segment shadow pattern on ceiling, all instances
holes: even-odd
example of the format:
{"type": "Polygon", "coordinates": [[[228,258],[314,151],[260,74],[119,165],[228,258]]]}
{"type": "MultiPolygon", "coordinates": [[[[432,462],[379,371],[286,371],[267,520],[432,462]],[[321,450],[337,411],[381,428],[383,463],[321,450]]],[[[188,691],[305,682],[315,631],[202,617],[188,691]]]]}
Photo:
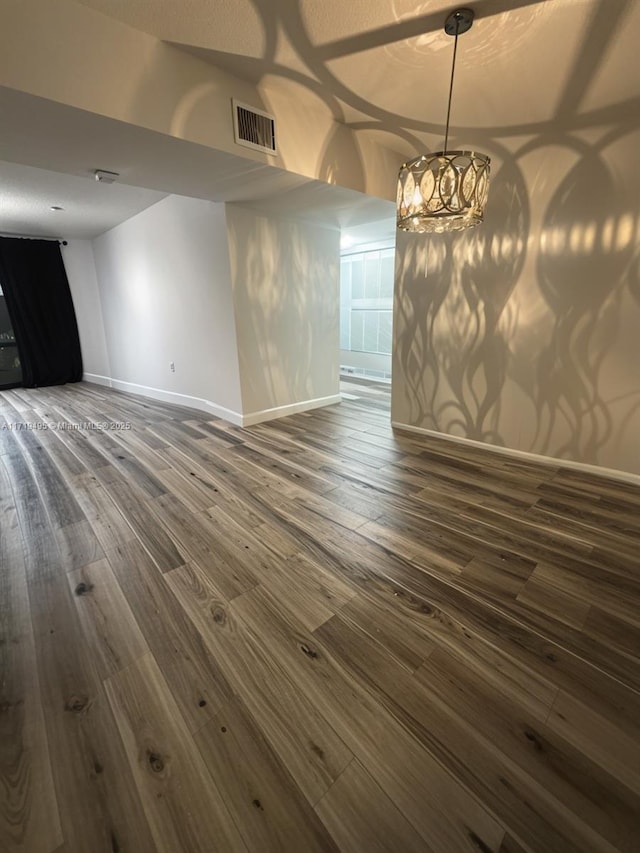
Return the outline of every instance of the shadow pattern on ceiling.
{"type": "MultiPolygon", "coordinates": [[[[384,132],[418,151],[425,146],[419,135],[426,134],[441,136],[444,124],[398,114],[378,106],[348,86],[329,66],[335,60],[356,55],[378,47],[394,47],[406,40],[441,31],[445,15],[442,10],[399,20],[389,25],[322,44],[315,44],[305,22],[300,0],[279,0],[275,3],[264,0],[250,0],[263,26],[264,55],[259,58],[173,42],[169,43],[255,84],[267,78],[293,83],[305,88],[325,104],[336,121],[355,131],[362,130],[384,132]],[[297,69],[276,58],[282,32],[295,53],[297,69]],[[359,120],[348,120],[346,111],[359,113],[359,120]]],[[[585,111],[580,108],[584,97],[609,54],[617,34],[634,8],[634,0],[600,0],[594,4],[575,58],[564,83],[558,80],[558,89],[550,94],[556,102],[554,113],[548,120],[478,126],[452,125],[452,134],[475,146],[490,147],[491,141],[522,135],[542,137],[608,124],[625,116],[628,125],[633,123],[633,117],[640,109],[640,95],[585,111]]],[[[482,3],[472,3],[478,21],[531,7],[532,19],[537,7],[551,10],[550,0],[487,0],[482,3]]],[[[416,104],[420,110],[424,93],[416,92],[416,104]]],[[[507,49],[504,40],[499,50],[507,49]]],[[[576,9],[575,18],[584,8],[576,9]]],[[[526,43],[521,48],[526,57],[526,43]]]]}

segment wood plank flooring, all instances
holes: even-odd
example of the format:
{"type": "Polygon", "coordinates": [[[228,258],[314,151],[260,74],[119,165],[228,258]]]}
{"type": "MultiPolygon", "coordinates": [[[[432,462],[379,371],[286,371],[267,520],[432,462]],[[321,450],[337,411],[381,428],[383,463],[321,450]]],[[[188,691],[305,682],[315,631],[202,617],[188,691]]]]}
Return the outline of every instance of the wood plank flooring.
{"type": "Polygon", "coordinates": [[[0,393],[0,850],[4,853],[194,853],[343,851],[347,853],[457,853],[461,851],[550,853],[640,851],[640,486],[390,430],[388,386],[350,380],[342,404],[243,429],[202,414],[84,384],[0,393]]]}

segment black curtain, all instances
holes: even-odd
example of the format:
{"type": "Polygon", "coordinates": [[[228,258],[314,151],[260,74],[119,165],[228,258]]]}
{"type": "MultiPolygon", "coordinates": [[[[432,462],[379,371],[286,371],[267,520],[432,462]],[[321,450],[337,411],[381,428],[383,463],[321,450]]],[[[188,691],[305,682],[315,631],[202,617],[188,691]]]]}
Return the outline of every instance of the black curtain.
{"type": "Polygon", "coordinates": [[[30,387],[62,384],[81,380],[83,368],[76,317],[59,244],[54,241],[14,238],[0,238],[0,281],[13,327],[23,374],[23,386],[30,387]]]}

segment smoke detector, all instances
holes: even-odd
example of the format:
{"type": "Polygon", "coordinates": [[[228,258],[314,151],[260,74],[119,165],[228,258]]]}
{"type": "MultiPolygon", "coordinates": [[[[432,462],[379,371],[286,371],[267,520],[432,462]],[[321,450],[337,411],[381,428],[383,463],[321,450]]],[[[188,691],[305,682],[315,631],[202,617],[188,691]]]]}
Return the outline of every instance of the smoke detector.
{"type": "Polygon", "coordinates": [[[114,172],[100,169],[95,169],[94,176],[96,181],[109,184],[114,183],[119,176],[119,173],[114,172]]]}

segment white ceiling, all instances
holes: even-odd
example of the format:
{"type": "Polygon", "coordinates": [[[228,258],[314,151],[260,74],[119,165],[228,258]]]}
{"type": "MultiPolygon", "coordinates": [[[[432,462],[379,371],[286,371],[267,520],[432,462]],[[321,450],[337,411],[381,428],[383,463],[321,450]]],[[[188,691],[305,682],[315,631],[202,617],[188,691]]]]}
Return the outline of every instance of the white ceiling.
{"type": "Polygon", "coordinates": [[[0,160],[0,232],[37,236],[93,238],[160,200],[165,194],[155,191],[115,183],[110,185],[96,182],[91,175],[78,177],[0,160]],[[50,206],[62,206],[63,210],[54,212],[50,206]]]}
{"type": "MultiPolygon", "coordinates": [[[[302,85],[320,93],[339,121],[377,136],[385,145],[405,153],[436,145],[442,138],[453,43],[442,29],[446,13],[457,7],[447,0],[245,0],[76,0],[82,4],[192,52],[233,73],[297,98],[302,85]]],[[[1,159],[71,175],[70,181],[0,164],[0,180],[9,190],[0,211],[0,230],[60,234],[64,222],[65,237],[96,234],[169,192],[217,200],[249,201],[294,215],[342,228],[387,220],[380,230],[390,229],[391,204],[303,178],[278,169],[0,87],[1,159]],[[122,173],[122,185],[100,186],[90,181],[91,167],[112,169],[122,173]],[[61,205],[67,197],[69,210],[53,219],[48,207],[54,194],[61,205]]],[[[613,116],[639,115],[640,103],[637,45],[640,34],[640,0],[465,0],[477,15],[473,27],[459,42],[452,116],[452,141],[470,146],[509,145],[509,139],[530,135],[549,138],[571,131],[596,129],[613,116]]]]}
{"type": "Polygon", "coordinates": [[[351,251],[356,247],[366,244],[376,243],[395,244],[396,233],[396,222],[395,215],[375,222],[369,222],[344,228],[341,231],[341,246],[344,251],[351,251]]]}

